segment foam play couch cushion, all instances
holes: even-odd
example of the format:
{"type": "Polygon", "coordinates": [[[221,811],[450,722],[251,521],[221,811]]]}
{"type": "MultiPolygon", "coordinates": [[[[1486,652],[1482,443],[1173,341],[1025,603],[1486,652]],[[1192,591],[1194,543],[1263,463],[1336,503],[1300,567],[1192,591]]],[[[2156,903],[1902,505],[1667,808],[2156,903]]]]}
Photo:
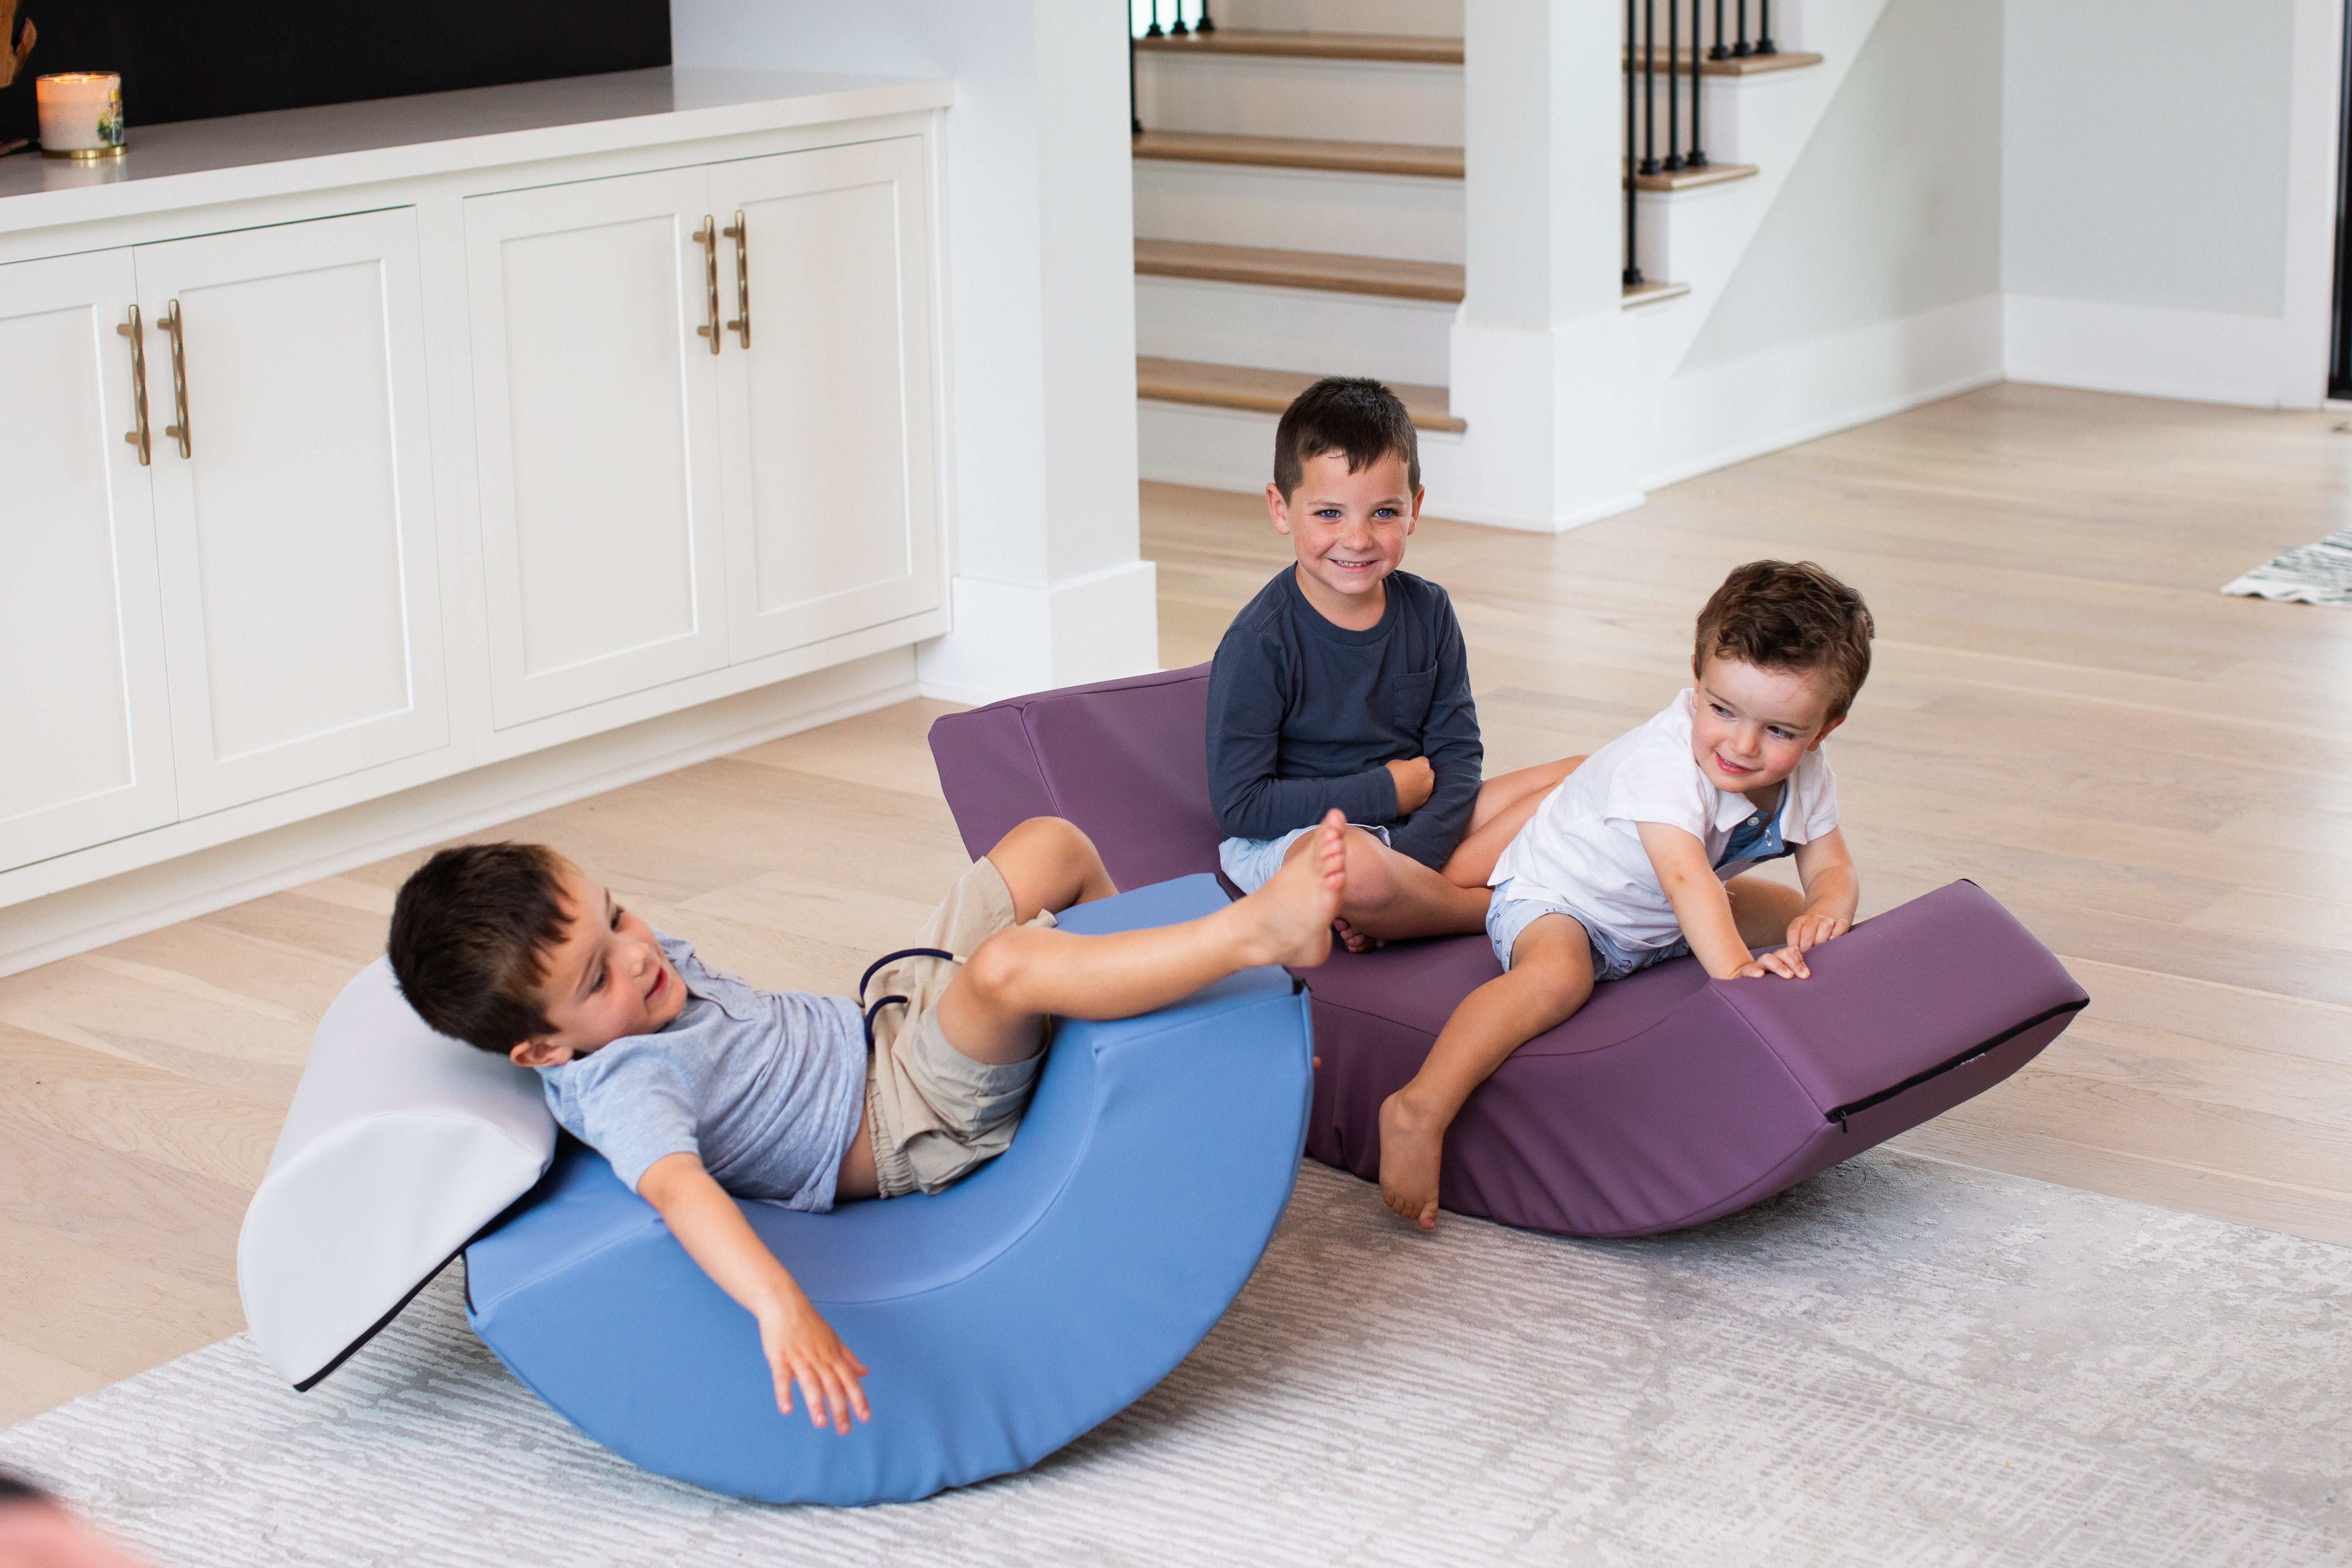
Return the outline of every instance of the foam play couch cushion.
{"type": "MultiPolygon", "coordinates": [[[[753,1201],[744,1214],[864,1363],[874,1418],[844,1437],[778,1411],[754,1322],[694,1266],[651,1207],[623,1187],[601,1157],[569,1139],[540,1189],[466,1252],[468,1317],[485,1342],[527,1384],[588,1435],[643,1467],[732,1494],[777,1501],[854,1503],[911,1499],[1029,1466],[1131,1403],[1173,1368],[1223,1314],[1256,1264],[1287,1201],[1298,1165],[1310,1089],[1308,1014],[1289,976],[1271,967],[1236,974],[1161,1012],[1112,1024],[1059,1022],[1031,1106],[1009,1151],[948,1191],[807,1215],[753,1201]]],[[[1194,876],[1066,911],[1062,928],[1086,933],[1173,923],[1222,908],[1225,897],[1210,876],[1194,876]]]]}
{"type": "MultiPolygon", "coordinates": [[[[2088,1000],[2050,952],[1979,887],[1959,881],[1868,921],[1810,955],[1811,980],[1713,981],[1693,959],[1667,963],[1601,987],[1574,1018],[1522,1047],[1467,1102],[1449,1134],[1440,1184],[1444,1207],[1531,1228],[1596,1237],[1645,1234],[1700,1223],[1758,1201],[1990,1088],[2043,1049],[2088,1000]]],[[[949,805],[974,853],[1026,816],[1066,816],[1094,839],[1116,879],[1135,867],[1160,876],[1214,869],[1218,837],[1206,790],[1206,666],[1009,700],[936,721],[930,742],[949,805]]],[[[1306,1148],[1318,1160],[1377,1178],[1379,1104],[1411,1078],[1457,1002],[1500,971],[1484,934],[1395,944],[1300,972],[1313,996],[1319,1070],[1306,1148]]]]}

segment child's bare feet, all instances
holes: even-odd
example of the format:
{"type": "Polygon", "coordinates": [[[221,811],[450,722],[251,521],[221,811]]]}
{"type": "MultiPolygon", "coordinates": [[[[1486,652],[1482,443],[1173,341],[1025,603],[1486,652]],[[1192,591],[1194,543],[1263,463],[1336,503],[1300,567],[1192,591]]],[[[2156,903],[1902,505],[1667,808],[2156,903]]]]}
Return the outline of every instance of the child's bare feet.
{"type": "Polygon", "coordinates": [[[1355,928],[1344,918],[1338,918],[1334,923],[1335,933],[1349,952],[1359,953],[1378,949],[1385,945],[1384,940],[1370,936],[1355,928]]]}
{"type": "Polygon", "coordinates": [[[1346,877],[1345,826],[1343,816],[1334,808],[1316,829],[1307,848],[1293,856],[1259,889],[1232,907],[1256,921],[1255,938],[1266,955],[1260,962],[1296,967],[1313,967],[1329,957],[1333,924],[1344,892],[1346,877]]]}
{"type": "Polygon", "coordinates": [[[1444,1126],[1432,1124],[1405,1107],[1402,1091],[1390,1096],[1381,1105],[1379,1119],[1381,1136],[1380,1181],[1383,1203],[1400,1216],[1416,1221],[1423,1230],[1433,1229],[1438,1209],[1444,1126]]]}

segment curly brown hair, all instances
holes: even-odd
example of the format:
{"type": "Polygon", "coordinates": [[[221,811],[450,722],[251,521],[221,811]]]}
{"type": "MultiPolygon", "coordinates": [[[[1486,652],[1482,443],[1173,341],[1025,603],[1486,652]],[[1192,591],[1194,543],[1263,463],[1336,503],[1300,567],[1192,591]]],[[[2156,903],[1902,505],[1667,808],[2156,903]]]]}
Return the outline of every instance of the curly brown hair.
{"type": "Polygon", "coordinates": [[[1822,672],[1831,696],[1826,720],[1843,720],[1870,671],[1874,620],[1861,595],[1816,563],[1760,560],[1734,568],[1703,608],[1696,621],[1693,671],[1698,677],[1709,657],[1728,657],[1760,668],[1822,672]]]}

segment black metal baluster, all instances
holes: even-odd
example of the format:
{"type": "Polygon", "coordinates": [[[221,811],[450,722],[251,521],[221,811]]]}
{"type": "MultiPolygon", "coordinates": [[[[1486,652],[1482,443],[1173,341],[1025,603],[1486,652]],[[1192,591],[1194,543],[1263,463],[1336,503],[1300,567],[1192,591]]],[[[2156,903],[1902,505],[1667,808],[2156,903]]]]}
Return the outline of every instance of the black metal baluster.
{"type": "Polygon", "coordinates": [[[1709,166],[1706,153],[1703,150],[1701,121],[1702,58],[1699,47],[1704,0],[1692,0],[1690,94],[1691,148],[1685,160],[1685,167],[1692,169],[1702,169],[1709,166]]]}
{"type": "Polygon", "coordinates": [[[1726,31],[1724,10],[1724,0],[1714,0],[1715,41],[1707,53],[1707,58],[1714,60],[1723,60],[1730,58],[1728,47],[1724,41],[1726,31]]]}
{"type": "Polygon", "coordinates": [[[1732,58],[1748,58],[1753,52],[1748,34],[1748,0],[1737,0],[1738,35],[1737,41],[1731,51],[1732,58]]]}
{"type": "Polygon", "coordinates": [[[1635,0],[1626,0],[1626,22],[1624,53],[1624,100],[1625,126],[1623,179],[1625,206],[1623,220],[1624,252],[1621,283],[1626,288],[1637,287],[1644,280],[1636,262],[1636,184],[1634,175],[1635,97],[1635,0]]]}
{"type": "Polygon", "coordinates": [[[1137,93],[1137,74],[1135,41],[1132,27],[1132,14],[1131,0],[1120,0],[1126,14],[1126,26],[1129,36],[1129,84],[1131,134],[1139,136],[1144,131],[1140,121],[1137,93]]]}
{"type": "MultiPolygon", "coordinates": [[[[1151,0],[1150,8],[1151,20],[1144,36],[1150,37],[1166,36],[1159,18],[1160,0],[1151,0]]],[[[1745,0],[1741,0],[1744,18],[1745,0]]]]}
{"type": "Polygon", "coordinates": [[[1179,37],[1190,37],[1190,30],[1183,17],[1183,0],[1175,0],[1174,7],[1175,15],[1173,23],[1170,29],[1171,36],[1179,37]]]}
{"type": "Polygon", "coordinates": [[[1204,35],[1212,33],[1215,30],[1214,25],[1210,14],[1210,0],[1200,0],[1200,16],[1194,26],[1195,35],[1204,35]]]}
{"type": "Polygon", "coordinates": [[[1662,163],[1656,151],[1655,108],[1657,78],[1655,0],[1643,0],[1643,143],[1645,173],[1655,174],[1661,171],[1662,163]]]}
{"type": "Polygon", "coordinates": [[[1771,56],[1778,53],[1778,47],[1771,37],[1771,0],[1760,0],[1760,20],[1759,35],[1754,52],[1759,56],[1771,56]]]}
{"type": "Polygon", "coordinates": [[[1684,165],[1680,142],[1679,92],[1680,78],[1675,62],[1679,42],[1679,7],[1676,0],[1667,0],[1669,37],[1667,54],[1668,102],[1667,107],[1669,153],[1662,167],[1668,172],[1678,172],[1684,165]]]}

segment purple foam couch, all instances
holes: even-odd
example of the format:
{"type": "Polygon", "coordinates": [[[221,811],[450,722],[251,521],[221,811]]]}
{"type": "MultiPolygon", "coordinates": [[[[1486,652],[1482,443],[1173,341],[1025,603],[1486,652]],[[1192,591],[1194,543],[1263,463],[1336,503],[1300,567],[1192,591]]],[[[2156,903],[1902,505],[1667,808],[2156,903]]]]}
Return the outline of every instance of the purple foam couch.
{"type": "MultiPolygon", "coordinates": [[[[1693,959],[1666,963],[1601,987],[1576,1017],[1522,1047],[1472,1096],[1448,1135],[1440,1187],[1444,1208],[1528,1228],[1580,1236],[1636,1236],[1696,1225],[1755,1203],[1977,1095],[2016,1071],[2062,1032],[2088,998],[2053,956],[1982,889],[1961,880],[1872,919],[1810,954],[1811,980],[1713,981],[1693,959]]],[[[1028,816],[1064,816],[1089,834],[1122,889],[1217,868],[1218,831],[1208,798],[1205,742],[1207,666],[1017,698],[938,720],[929,742],[963,841],[975,858],[1028,816]]],[[[1500,971],[1484,934],[1402,943],[1305,970],[1319,1058],[1306,1148],[1317,1160],[1377,1179],[1380,1104],[1412,1075],[1458,1001],[1500,971]]]]}

